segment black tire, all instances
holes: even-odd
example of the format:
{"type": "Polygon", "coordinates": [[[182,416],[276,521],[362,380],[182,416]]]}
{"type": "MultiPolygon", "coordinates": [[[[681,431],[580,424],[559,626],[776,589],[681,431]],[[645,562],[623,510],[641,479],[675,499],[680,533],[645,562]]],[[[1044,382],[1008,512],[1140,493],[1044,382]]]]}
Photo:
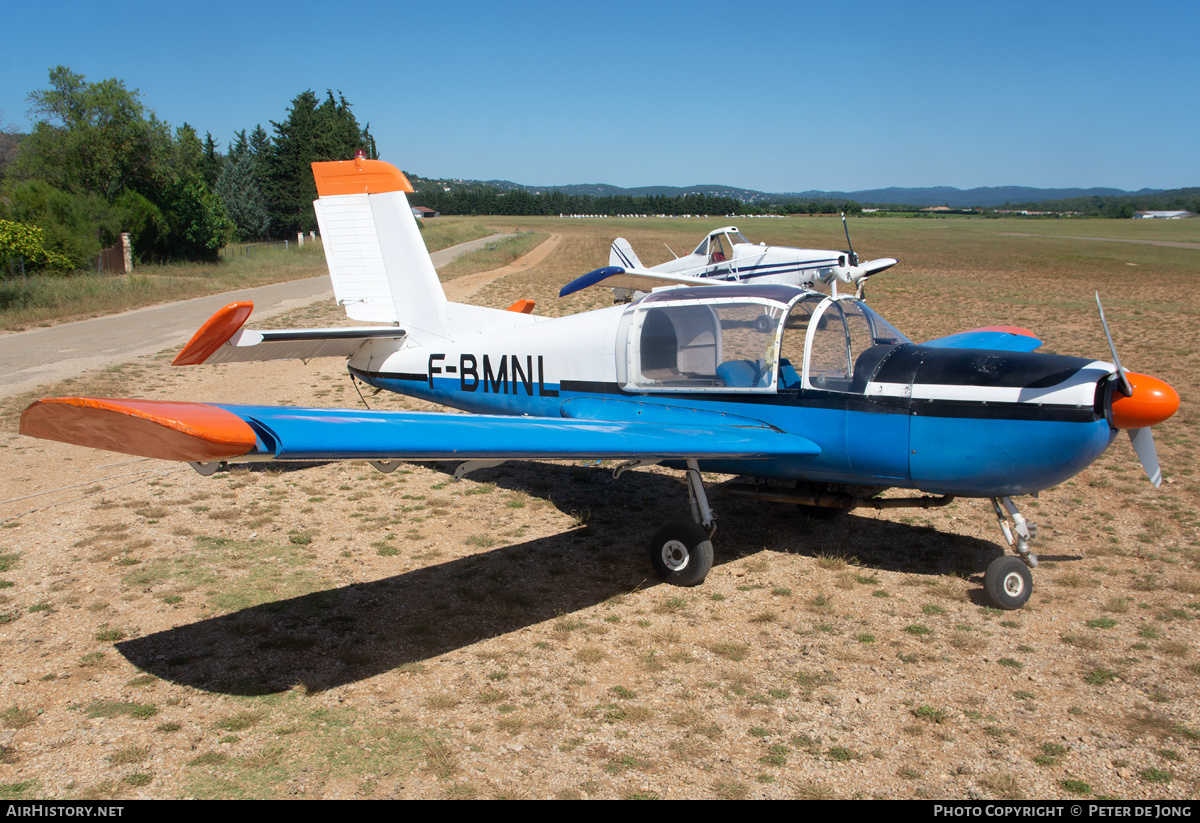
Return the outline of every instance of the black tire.
{"type": "Polygon", "coordinates": [[[1028,600],[1032,592],[1033,584],[1031,571],[1020,558],[1009,555],[998,557],[989,565],[984,576],[984,587],[988,599],[995,607],[1006,610],[1020,609],[1028,600]]]}
{"type": "Polygon", "coordinates": [[[701,584],[711,569],[714,561],[713,546],[706,533],[698,524],[685,521],[678,521],[662,527],[655,533],[650,546],[650,559],[656,574],[660,579],[672,585],[688,587],[701,584]]]}
{"type": "Polygon", "coordinates": [[[761,333],[765,333],[771,330],[775,325],[775,321],[772,320],[770,316],[766,314],[762,314],[755,319],[755,329],[761,333]]]}

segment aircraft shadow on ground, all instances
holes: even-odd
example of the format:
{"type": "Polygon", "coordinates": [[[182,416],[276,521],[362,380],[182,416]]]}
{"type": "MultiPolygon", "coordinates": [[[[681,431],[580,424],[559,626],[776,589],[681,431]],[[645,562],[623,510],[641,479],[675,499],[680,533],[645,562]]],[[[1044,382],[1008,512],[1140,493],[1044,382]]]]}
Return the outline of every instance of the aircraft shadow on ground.
{"type": "MultiPolygon", "coordinates": [[[[631,473],[610,487],[611,473],[596,469],[541,464],[516,472],[489,471],[488,482],[551,498],[565,512],[592,505],[588,524],[552,536],[523,541],[389,577],[276,601],[116,644],[118,649],[132,664],[163,679],[209,691],[242,695],[274,693],[301,685],[314,691],[337,687],[587,609],[615,595],[657,584],[646,557],[649,535],[664,520],[679,517],[687,510],[686,494],[677,478],[651,473],[631,473]]],[[[846,514],[832,521],[814,520],[788,506],[715,498],[721,510],[715,570],[765,549],[814,556],[843,557],[866,567],[920,574],[978,575],[1000,551],[997,543],[937,531],[929,527],[846,514]]],[[[770,580],[772,585],[794,587],[798,596],[806,597],[805,580],[770,580]]],[[[981,588],[968,593],[974,602],[983,603],[981,588]]]]}

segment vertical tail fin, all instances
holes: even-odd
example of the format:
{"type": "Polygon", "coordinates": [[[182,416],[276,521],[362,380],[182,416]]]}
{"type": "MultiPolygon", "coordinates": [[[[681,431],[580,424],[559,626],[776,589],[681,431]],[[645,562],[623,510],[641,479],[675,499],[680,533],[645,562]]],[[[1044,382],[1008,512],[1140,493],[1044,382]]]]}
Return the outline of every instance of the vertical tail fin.
{"type": "Polygon", "coordinates": [[[609,265],[627,269],[633,268],[637,269],[644,268],[634,253],[629,242],[623,238],[618,238],[611,244],[610,253],[609,265]]]}
{"type": "Polygon", "coordinates": [[[404,174],[388,163],[359,158],[352,161],[318,162],[312,164],[319,197],[314,203],[328,265],[337,300],[353,320],[399,324],[410,332],[423,332],[440,337],[448,337],[447,300],[404,193],[414,191],[404,174]]]}

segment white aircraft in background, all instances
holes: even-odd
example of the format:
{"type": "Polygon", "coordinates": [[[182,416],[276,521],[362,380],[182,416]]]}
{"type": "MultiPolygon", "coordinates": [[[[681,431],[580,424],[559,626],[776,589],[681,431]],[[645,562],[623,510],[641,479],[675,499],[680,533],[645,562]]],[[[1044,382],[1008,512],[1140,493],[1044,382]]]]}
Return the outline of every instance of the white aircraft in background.
{"type": "Polygon", "coordinates": [[[860,263],[852,248],[848,251],[821,250],[751,244],[734,225],[711,231],[692,253],[653,267],[644,267],[625,238],[617,238],[611,246],[609,265],[576,279],[561,290],[560,297],[599,283],[612,287],[617,301],[622,302],[633,297],[636,292],[649,292],[656,288],[681,285],[752,284],[783,284],[806,288],[830,284],[835,295],[837,282],[853,285],[861,299],[867,278],[897,264],[895,258],[884,258],[860,263]]]}

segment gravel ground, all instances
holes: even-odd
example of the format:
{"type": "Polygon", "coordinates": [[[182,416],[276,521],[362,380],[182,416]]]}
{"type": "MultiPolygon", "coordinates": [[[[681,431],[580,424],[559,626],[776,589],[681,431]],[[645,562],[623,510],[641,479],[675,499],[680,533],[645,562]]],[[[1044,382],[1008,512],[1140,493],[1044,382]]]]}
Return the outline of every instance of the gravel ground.
{"type": "MultiPolygon", "coordinates": [[[[1040,528],[1033,600],[1018,613],[985,606],[981,574],[1001,546],[988,502],[963,499],[944,509],[856,513],[825,522],[783,506],[723,499],[720,476],[709,478],[720,524],[715,568],[703,586],[683,590],[660,585],[650,574],[644,545],[657,526],[687,510],[679,473],[643,468],[614,481],[609,466],[510,463],[454,483],[445,464],[412,464],[386,475],[359,463],[241,469],[202,478],[185,467],[27,439],[12,433],[12,408],[0,444],[0,797],[809,798],[1195,798],[1200,782],[1200,665],[1196,654],[1200,583],[1195,485],[1172,479],[1156,492],[1141,476],[1126,440],[1074,480],[1021,504],[1040,528]]],[[[79,379],[54,391],[236,402],[350,405],[359,403],[340,362],[237,364],[171,370],[167,352],[79,379]]],[[[421,403],[378,396],[372,407],[426,409],[421,403]]]]}

